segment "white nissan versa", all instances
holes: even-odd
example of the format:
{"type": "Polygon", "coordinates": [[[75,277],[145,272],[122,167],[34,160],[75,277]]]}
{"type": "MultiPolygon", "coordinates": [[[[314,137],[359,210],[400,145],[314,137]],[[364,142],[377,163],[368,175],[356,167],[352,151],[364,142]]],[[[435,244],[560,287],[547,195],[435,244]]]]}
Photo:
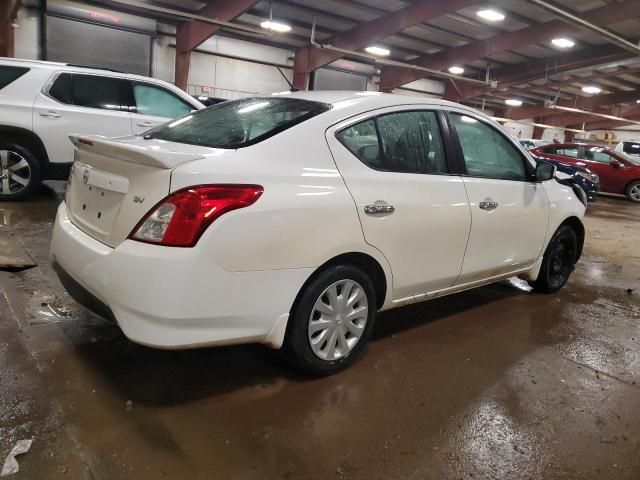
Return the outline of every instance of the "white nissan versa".
{"type": "Polygon", "coordinates": [[[288,93],[228,102],[193,113],[140,135],[113,139],[93,136],[72,136],[76,151],[65,202],[59,206],[52,240],[52,260],[60,278],[72,296],[102,316],[116,320],[130,340],[153,347],[172,348],[258,342],[282,349],[295,364],[314,374],[331,374],[350,365],[364,348],[372,328],[376,312],[468,289],[517,275],[529,280],[538,292],[555,292],[565,284],[582,250],[584,230],[581,220],[586,208],[571,187],[554,179],[555,168],[543,162],[536,167],[524,149],[498,125],[473,109],[444,101],[380,94],[333,91],[288,93]]]}

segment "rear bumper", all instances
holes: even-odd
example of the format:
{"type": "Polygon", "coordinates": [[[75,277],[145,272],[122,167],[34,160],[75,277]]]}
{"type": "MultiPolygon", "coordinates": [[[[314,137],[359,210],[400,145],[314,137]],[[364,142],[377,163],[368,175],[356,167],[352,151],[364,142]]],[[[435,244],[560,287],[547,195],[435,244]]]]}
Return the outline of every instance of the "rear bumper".
{"type": "Polygon", "coordinates": [[[181,348],[240,343],[261,342],[277,348],[281,345],[290,308],[299,290],[313,269],[290,269],[242,272],[227,272],[211,260],[211,256],[201,244],[193,248],[175,248],[158,246],[127,240],[114,249],[97,241],[73,225],[69,219],[64,201],[59,208],[55,223],[52,242],[51,259],[61,281],[72,297],[102,317],[115,319],[127,337],[137,343],[160,348],[181,348]]]}

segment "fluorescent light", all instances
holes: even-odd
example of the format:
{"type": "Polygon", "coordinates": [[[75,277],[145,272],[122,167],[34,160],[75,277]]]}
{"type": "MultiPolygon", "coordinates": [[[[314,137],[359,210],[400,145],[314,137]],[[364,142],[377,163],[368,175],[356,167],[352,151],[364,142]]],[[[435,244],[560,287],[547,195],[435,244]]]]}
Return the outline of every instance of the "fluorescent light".
{"type": "Polygon", "coordinates": [[[387,56],[390,54],[390,50],[386,48],[378,46],[370,46],[365,48],[365,51],[371,54],[381,56],[387,56]]]}
{"type": "Polygon", "coordinates": [[[523,102],[521,100],[515,99],[507,99],[506,101],[505,99],[505,104],[509,105],[510,106],[517,107],[521,106],[523,102]]]}
{"type": "Polygon", "coordinates": [[[639,104],[640,104],[640,100],[636,100],[636,103],[639,104]]]}
{"type": "Polygon", "coordinates": [[[502,13],[492,9],[485,9],[477,11],[477,15],[486,20],[493,22],[501,21],[505,19],[505,15],[502,13]]]}
{"type": "Polygon", "coordinates": [[[291,26],[280,22],[266,20],[260,23],[260,25],[262,28],[281,33],[289,32],[291,30],[291,26]]]}
{"type": "Polygon", "coordinates": [[[560,48],[570,48],[574,46],[575,42],[572,40],[568,38],[560,37],[561,38],[556,38],[552,39],[552,44],[560,48]]]}
{"type": "Polygon", "coordinates": [[[582,88],[582,91],[589,94],[598,94],[602,91],[599,87],[595,86],[586,86],[582,88]]]}
{"type": "Polygon", "coordinates": [[[464,73],[465,69],[459,66],[453,66],[448,69],[450,73],[457,75],[461,75],[464,73]]]}

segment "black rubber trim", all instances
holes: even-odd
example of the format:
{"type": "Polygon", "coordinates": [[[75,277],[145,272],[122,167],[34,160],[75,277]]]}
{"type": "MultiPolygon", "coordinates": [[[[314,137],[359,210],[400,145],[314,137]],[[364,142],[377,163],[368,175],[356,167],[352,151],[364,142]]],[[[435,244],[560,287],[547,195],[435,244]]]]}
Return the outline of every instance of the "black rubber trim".
{"type": "Polygon", "coordinates": [[[49,163],[47,166],[46,172],[43,179],[52,180],[66,180],[68,179],[73,162],[66,163],[49,163]]]}
{"type": "Polygon", "coordinates": [[[93,313],[106,320],[117,323],[116,319],[110,308],[81,285],[74,279],[56,262],[53,262],[53,268],[63,286],[75,301],[86,308],[93,313]]]}

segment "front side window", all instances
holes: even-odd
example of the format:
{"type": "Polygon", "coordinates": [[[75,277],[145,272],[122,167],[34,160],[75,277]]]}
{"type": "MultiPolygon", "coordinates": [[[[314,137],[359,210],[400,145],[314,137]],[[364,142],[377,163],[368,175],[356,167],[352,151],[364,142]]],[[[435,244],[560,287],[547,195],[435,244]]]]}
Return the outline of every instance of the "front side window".
{"type": "Polygon", "coordinates": [[[601,163],[609,163],[613,158],[607,153],[606,153],[601,149],[597,147],[584,147],[584,159],[601,163]]]}
{"type": "Polygon", "coordinates": [[[72,83],[71,94],[74,105],[85,107],[112,110],[119,110],[123,109],[122,94],[127,85],[125,80],[94,75],[73,74],[72,79],[72,83]]]}
{"type": "Polygon", "coordinates": [[[190,112],[194,108],[174,94],[162,88],[142,83],[133,83],[133,93],[136,105],[136,111],[138,114],[161,117],[170,119],[180,117],[190,112]]]}
{"type": "Polygon", "coordinates": [[[457,132],[462,149],[468,175],[473,176],[507,180],[527,180],[527,173],[525,165],[525,160],[520,152],[504,135],[494,128],[472,117],[452,112],[450,116],[457,132]]]}
{"type": "Polygon", "coordinates": [[[170,123],[156,128],[146,133],[144,138],[155,138],[174,142],[206,146],[216,148],[240,148],[257,143],[322,113],[328,110],[332,107],[323,103],[291,98],[275,97],[259,98],[260,97],[226,102],[190,114],[170,123]]]}
{"type": "Polygon", "coordinates": [[[447,169],[443,144],[437,117],[434,112],[426,111],[412,111],[387,114],[356,124],[337,133],[338,140],[357,157],[369,167],[380,170],[407,173],[424,173],[428,174],[445,173],[447,169]]]}
{"type": "Polygon", "coordinates": [[[6,66],[0,66],[0,90],[7,86],[25,74],[30,70],[29,68],[16,66],[4,65],[6,66]]]}

